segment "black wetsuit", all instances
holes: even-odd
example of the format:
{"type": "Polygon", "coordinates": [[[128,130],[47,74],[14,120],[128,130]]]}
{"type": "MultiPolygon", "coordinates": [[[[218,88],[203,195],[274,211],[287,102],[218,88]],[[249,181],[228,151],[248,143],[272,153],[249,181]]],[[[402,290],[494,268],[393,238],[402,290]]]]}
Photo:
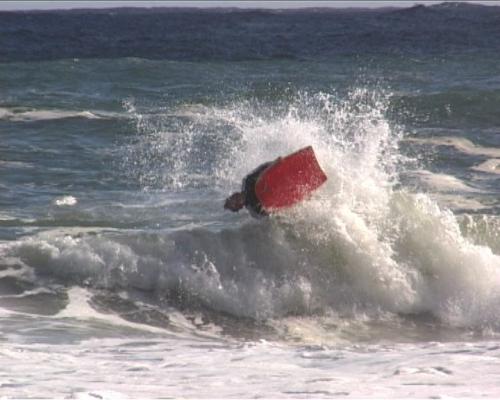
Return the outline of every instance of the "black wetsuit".
{"type": "Polygon", "coordinates": [[[254,217],[260,217],[269,215],[263,208],[256,194],[255,190],[255,186],[258,179],[263,171],[274,162],[268,162],[263,164],[258,167],[243,179],[242,187],[242,191],[245,195],[245,206],[254,217]]]}

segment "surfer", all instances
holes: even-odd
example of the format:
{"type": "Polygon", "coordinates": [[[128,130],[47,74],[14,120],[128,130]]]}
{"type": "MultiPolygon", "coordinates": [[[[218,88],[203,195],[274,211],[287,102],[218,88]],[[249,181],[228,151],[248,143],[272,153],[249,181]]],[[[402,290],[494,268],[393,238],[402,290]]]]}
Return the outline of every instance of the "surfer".
{"type": "Polygon", "coordinates": [[[241,192],[236,192],[227,198],[223,208],[236,212],[245,207],[247,208],[252,216],[258,218],[269,215],[263,208],[255,192],[255,186],[260,176],[269,166],[278,160],[275,161],[267,162],[259,166],[243,179],[241,192]]]}
{"type": "Polygon", "coordinates": [[[280,157],[273,161],[262,164],[244,178],[241,191],[234,193],[225,200],[224,208],[236,212],[246,206],[252,216],[258,218],[293,206],[309,197],[311,193],[320,187],[327,179],[316,158],[312,146],[307,146],[282,158],[280,157]]]}

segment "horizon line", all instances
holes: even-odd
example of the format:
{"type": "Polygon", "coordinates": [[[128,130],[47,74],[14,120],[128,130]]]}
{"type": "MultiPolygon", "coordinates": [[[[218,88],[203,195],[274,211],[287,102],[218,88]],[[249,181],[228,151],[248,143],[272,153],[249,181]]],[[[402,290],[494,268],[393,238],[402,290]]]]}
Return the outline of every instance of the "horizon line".
{"type": "Polygon", "coordinates": [[[421,1],[389,0],[361,0],[357,1],[337,0],[313,0],[309,1],[293,0],[230,0],[226,1],[216,0],[189,0],[185,1],[173,0],[159,0],[151,1],[143,0],[135,1],[119,0],[89,1],[65,1],[61,0],[51,1],[5,1],[0,1],[0,11],[39,11],[62,10],[93,9],[128,8],[231,8],[254,9],[296,9],[319,8],[366,8],[370,9],[391,7],[400,8],[408,8],[420,5],[434,5],[446,3],[456,3],[490,5],[500,5],[498,1],[491,0],[477,1],[467,1],[425,0],[421,1]]]}

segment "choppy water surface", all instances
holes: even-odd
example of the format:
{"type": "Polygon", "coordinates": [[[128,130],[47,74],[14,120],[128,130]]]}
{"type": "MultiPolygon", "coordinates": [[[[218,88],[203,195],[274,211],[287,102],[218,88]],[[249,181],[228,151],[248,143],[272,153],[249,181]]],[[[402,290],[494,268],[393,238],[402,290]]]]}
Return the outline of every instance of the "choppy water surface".
{"type": "Polygon", "coordinates": [[[498,397],[500,306],[500,113],[499,7],[447,3],[439,6],[363,11],[278,11],[196,10],[0,13],[0,29],[7,40],[0,45],[0,356],[0,392],[7,397],[127,398],[132,397],[430,397],[498,397]],[[230,214],[221,209],[224,199],[256,165],[312,144],[329,180],[307,203],[265,220],[254,220],[245,212],[230,214]]]}

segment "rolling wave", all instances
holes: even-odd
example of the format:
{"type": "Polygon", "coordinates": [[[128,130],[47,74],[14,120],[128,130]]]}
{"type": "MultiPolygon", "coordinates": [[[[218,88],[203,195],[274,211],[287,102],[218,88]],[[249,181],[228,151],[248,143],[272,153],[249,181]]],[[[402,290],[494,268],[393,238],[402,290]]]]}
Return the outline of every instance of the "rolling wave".
{"type": "MultiPolygon", "coordinates": [[[[35,282],[42,277],[67,285],[76,285],[110,292],[143,292],[160,310],[165,304],[185,310],[203,310],[219,316],[258,321],[280,321],[295,316],[304,317],[333,315],[356,322],[382,320],[389,314],[397,317],[430,315],[447,327],[471,329],[500,329],[497,311],[500,301],[496,288],[500,283],[498,248],[491,244],[498,232],[498,225],[470,219],[466,224],[450,210],[441,207],[425,193],[408,191],[400,182],[399,173],[411,171],[412,162],[402,155],[398,146],[405,132],[386,118],[389,105],[387,93],[356,87],[344,98],[329,94],[298,94],[294,101],[269,107],[266,103],[237,102],[225,107],[192,107],[186,120],[186,109],[164,115],[140,114],[130,105],[127,111],[136,122],[138,138],[125,147],[124,166],[148,188],[153,183],[173,194],[203,193],[210,202],[184,202],[179,209],[166,202],[163,212],[184,223],[173,230],[169,220],[161,221],[156,229],[118,225],[114,231],[56,228],[0,244],[0,256],[5,274],[14,273],[18,281],[35,282]],[[254,221],[245,215],[226,215],[220,206],[223,196],[238,187],[245,173],[260,163],[295,150],[312,144],[329,180],[308,202],[263,221],[254,221]],[[207,225],[203,226],[197,216],[202,214],[207,225]],[[191,220],[184,220],[186,214],[191,213],[191,220]]],[[[126,207],[106,208],[110,220],[122,221],[126,207]]],[[[452,190],[467,188],[458,181],[447,179],[452,190]]],[[[68,208],[74,212],[85,205],[78,201],[68,208]]],[[[147,212],[149,206],[137,204],[138,209],[147,212]]]]}

